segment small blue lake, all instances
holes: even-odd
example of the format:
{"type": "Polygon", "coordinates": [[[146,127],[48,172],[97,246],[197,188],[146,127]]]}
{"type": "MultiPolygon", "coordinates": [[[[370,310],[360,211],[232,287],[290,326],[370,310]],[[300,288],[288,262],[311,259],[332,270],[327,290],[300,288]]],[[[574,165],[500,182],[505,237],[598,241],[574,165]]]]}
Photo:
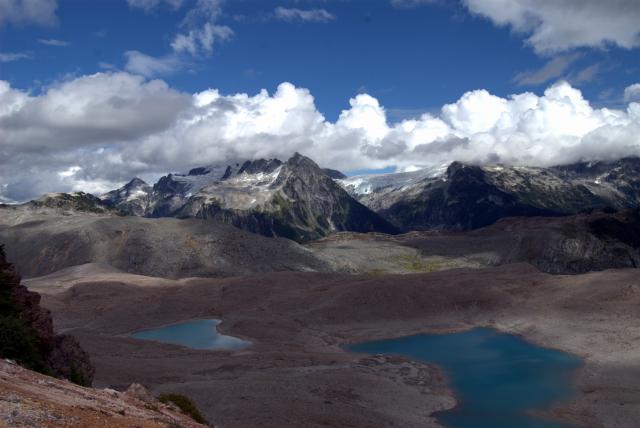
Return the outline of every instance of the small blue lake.
{"type": "Polygon", "coordinates": [[[534,345],[514,335],[506,334],[487,328],[478,328],[468,331],[449,334],[426,334],[388,340],[375,341],[354,345],[346,348],[351,351],[372,354],[388,354],[401,355],[409,359],[436,364],[446,372],[459,404],[449,411],[439,412],[436,416],[438,421],[447,428],[568,428],[573,426],[536,417],[527,412],[531,410],[548,410],[555,404],[571,397],[574,391],[572,384],[572,374],[582,364],[580,359],[563,352],[534,345]]]}
{"type": "Polygon", "coordinates": [[[234,337],[220,334],[217,330],[217,326],[221,320],[211,319],[205,319],[183,322],[158,328],[145,330],[130,334],[133,338],[180,345],[195,349],[216,350],[214,349],[231,350],[236,350],[245,348],[251,345],[251,342],[234,337]]]}

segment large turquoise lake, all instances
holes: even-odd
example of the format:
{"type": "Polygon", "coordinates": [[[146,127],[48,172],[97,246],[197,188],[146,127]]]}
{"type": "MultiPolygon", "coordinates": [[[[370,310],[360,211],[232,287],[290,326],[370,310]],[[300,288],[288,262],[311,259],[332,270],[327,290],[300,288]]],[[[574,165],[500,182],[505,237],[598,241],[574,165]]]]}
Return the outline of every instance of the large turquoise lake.
{"type": "Polygon", "coordinates": [[[150,340],[167,343],[180,345],[195,349],[205,349],[209,350],[220,349],[235,350],[247,347],[252,343],[235,337],[220,334],[217,330],[217,326],[221,320],[211,319],[203,319],[184,322],[158,328],[145,330],[131,334],[131,337],[144,340],[150,340]]]}
{"type": "Polygon", "coordinates": [[[468,331],[450,334],[425,334],[395,339],[369,342],[347,347],[351,351],[372,354],[392,354],[438,365],[446,372],[459,403],[454,409],[436,414],[438,421],[447,428],[569,428],[570,426],[559,422],[538,418],[530,414],[529,410],[548,410],[555,404],[571,397],[574,391],[572,384],[572,375],[581,364],[581,360],[563,352],[534,345],[514,335],[506,334],[487,328],[478,328],[468,331]]]}

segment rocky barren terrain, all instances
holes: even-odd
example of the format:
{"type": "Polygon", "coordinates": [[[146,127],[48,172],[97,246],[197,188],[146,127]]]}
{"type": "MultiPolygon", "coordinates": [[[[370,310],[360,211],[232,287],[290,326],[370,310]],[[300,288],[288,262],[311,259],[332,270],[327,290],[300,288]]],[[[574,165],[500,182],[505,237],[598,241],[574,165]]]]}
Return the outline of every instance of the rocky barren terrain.
{"type": "Polygon", "coordinates": [[[0,242],[5,243],[10,259],[15,262],[25,277],[44,275],[64,268],[87,263],[103,263],[129,272],[167,277],[208,276],[224,276],[280,270],[327,270],[326,264],[313,256],[310,251],[292,241],[279,238],[266,238],[214,220],[165,218],[151,219],[132,216],[123,216],[112,213],[96,213],[69,209],[23,206],[0,207],[0,242]]]}
{"type": "Polygon", "coordinates": [[[559,403],[552,416],[587,427],[632,427],[640,417],[637,359],[640,355],[640,321],[634,308],[640,303],[640,284],[635,268],[566,276],[545,274],[524,263],[491,268],[450,270],[423,274],[368,276],[309,273],[276,273],[247,277],[169,281],[110,272],[95,278],[59,275],[56,281],[66,287],[49,287],[50,278],[29,281],[30,287],[43,293],[45,304],[52,309],[58,329],[76,335],[95,361],[97,386],[124,389],[132,382],[142,383],[156,393],[175,391],[192,397],[210,420],[222,426],[437,426],[431,412],[452,407],[455,401],[438,369],[399,358],[352,354],[341,349],[342,344],[426,332],[443,332],[487,325],[524,336],[528,340],[576,354],[586,361],[575,377],[579,393],[569,402],[559,403]],[[252,347],[237,352],[201,351],[127,338],[131,331],[189,319],[209,317],[222,319],[221,332],[253,341],[252,347]]]}
{"type": "Polygon", "coordinates": [[[84,388],[68,382],[48,377],[25,369],[9,361],[0,360],[0,426],[11,428],[34,427],[62,427],[167,428],[179,426],[185,428],[196,428],[205,426],[195,422],[174,406],[163,404],[155,398],[141,385],[132,385],[125,393],[109,389],[98,389],[84,388]]]}

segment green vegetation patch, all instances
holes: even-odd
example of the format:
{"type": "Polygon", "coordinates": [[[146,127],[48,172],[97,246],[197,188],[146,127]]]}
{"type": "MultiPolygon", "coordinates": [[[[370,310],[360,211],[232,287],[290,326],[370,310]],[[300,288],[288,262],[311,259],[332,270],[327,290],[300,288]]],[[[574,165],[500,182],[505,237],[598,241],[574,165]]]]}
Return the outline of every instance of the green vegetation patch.
{"type": "Polygon", "coordinates": [[[52,376],[52,370],[45,361],[43,357],[46,351],[34,329],[27,325],[23,320],[11,315],[7,315],[3,312],[0,318],[0,357],[7,358],[15,361],[22,366],[35,371],[52,376]]]}
{"type": "Polygon", "coordinates": [[[207,420],[204,418],[190,398],[186,396],[180,394],[170,393],[162,394],[158,397],[159,401],[166,404],[171,403],[175,405],[182,410],[182,412],[188,415],[195,421],[202,424],[208,424],[207,420]]]}
{"type": "Polygon", "coordinates": [[[395,257],[395,261],[399,264],[399,266],[406,270],[414,272],[433,272],[441,270],[449,266],[444,261],[438,260],[426,260],[418,255],[400,255],[395,257]]]}

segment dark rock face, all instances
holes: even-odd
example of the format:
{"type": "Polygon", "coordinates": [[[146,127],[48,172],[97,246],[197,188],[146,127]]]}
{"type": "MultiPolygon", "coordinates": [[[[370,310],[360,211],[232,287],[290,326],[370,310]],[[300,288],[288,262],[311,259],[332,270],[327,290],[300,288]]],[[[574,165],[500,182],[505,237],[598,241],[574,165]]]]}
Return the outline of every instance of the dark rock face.
{"type": "Polygon", "coordinates": [[[306,232],[299,235],[303,240],[310,239],[315,239],[326,235],[333,231],[379,232],[392,233],[396,231],[394,227],[386,221],[354,199],[327,175],[310,159],[297,153],[287,161],[275,185],[282,184],[282,200],[276,200],[280,213],[283,217],[285,224],[294,225],[306,232]]]}
{"type": "Polygon", "coordinates": [[[246,161],[238,171],[236,175],[239,175],[245,172],[248,174],[264,173],[267,174],[271,173],[283,164],[279,159],[271,159],[269,160],[261,159],[253,161],[246,161]]]}
{"type": "Polygon", "coordinates": [[[576,274],[614,268],[636,268],[640,266],[640,216],[638,212],[630,211],[617,214],[609,214],[601,211],[586,215],[580,215],[551,219],[505,219],[495,225],[496,230],[502,229],[513,243],[504,249],[504,261],[509,262],[525,261],[548,273],[557,274],[576,274]]]}
{"type": "Polygon", "coordinates": [[[346,231],[395,233],[396,229],[389,223],[354,199],[328,176],[310,159],[297,153],[283,164],[277,179],[270,186],[274,191],[273,195],[265,204],[249,210],[228,209],[214,203],[200,203],[199,208],[189,210],[197,217],[217,219],[243,229],[269,236],[281,236],[301,242],[323,237],[334,231],[346,231]]]}
{"type": "Polygon", "coordinates": [[[397,227],[404,230],[446,229],[459,230],[475,229],[489,225],[501,218],[516,216],[557,216],[577,214],[583,211],[611,207],[618,209],[636,208],[640,203],[640,158],[628,158],[613,162],[584,163],[550,168],[534,168],[468,165],[457,162],[451,163],[443,177],[427,179],[404,194],[402,190],[380,194],[380,199],[388,198],[390,202],[376,200],[376,194],[365,196],[376,206],[382,207],[376,211],[397,227]]]}
{"type": "Polygon", "coordinates": [[[210,171],[211,170],[205,167],[197,167],[199,168],[194,168],[189,171],[188,174],[189,176],[204,175],[208,174],[210,171]]]}
{"type": "Polygon", "coordinates": [[[70,380],[81,385],[90,386],[92,382],[95,370],[90,361],[89,356],[80,346],[75,338],[65,335],[55,335],[53,328],[53,324],[50,312],[40,306],[40,295],[30,291],[24,286],[20,284],[20,277],[13,265],[6,261],[4,250],[0,246],[0,338],[0,356],[13,359],[29,368],[70,380]]]}
{"type": "Polygon", "coordinates": [[[610,242],[620,242],[636,250],[640,250],[640,208],[632,211],[614,216],[604,217],[593,220],[589,223],[590,231],[596,236],[602,240],[610,242]]]}

